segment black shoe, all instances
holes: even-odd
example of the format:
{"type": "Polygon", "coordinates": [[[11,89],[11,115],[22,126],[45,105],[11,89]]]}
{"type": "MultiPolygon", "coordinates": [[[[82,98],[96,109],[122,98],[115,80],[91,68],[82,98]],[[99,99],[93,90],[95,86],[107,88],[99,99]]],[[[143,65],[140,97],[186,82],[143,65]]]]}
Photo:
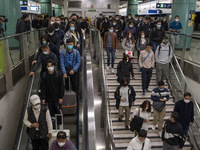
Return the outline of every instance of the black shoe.
{"type": "Polygon", "coordinates": [[[129,126],[125,126],[125,130],[129,130],[129,126]]]}
{"type": "Polygon", "coordinates": [[[118,121],[121,122],[122,122],[122,119],[118,118],[118,121]]]}
{"type": "Polygon", "coordinates": [[[145,91],[147,92],[151,92],[147,89],[145,91]]]}
{"type": "Polygon", "coordinates": [[[145,95],[145,92],[143,90],[142,95],[145,95]]]}

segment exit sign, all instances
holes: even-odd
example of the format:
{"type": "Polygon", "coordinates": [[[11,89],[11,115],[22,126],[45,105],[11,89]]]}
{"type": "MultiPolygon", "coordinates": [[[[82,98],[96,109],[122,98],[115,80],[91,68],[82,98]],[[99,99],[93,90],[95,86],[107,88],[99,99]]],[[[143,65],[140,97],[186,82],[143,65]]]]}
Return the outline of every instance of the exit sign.
{"type": "Polygon", "coordinates": [[[172,4],[170,3],[156,3],[156,8],[172,8],[172,4]]]}
{"type": "Polygon", "coordinates": [[[96,12],[96,9],[89,9],[91,10],[87,10],[90,12],[96,12]]]}

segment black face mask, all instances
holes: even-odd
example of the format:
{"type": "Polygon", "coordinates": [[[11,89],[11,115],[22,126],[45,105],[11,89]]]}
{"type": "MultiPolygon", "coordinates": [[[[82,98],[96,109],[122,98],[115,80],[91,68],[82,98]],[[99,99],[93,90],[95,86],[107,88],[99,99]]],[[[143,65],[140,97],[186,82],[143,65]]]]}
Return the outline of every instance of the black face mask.
{"type": "Polygon", "coordinates": [[[73,22],[76,22],[76,19],[72,19],[73,22]]]}

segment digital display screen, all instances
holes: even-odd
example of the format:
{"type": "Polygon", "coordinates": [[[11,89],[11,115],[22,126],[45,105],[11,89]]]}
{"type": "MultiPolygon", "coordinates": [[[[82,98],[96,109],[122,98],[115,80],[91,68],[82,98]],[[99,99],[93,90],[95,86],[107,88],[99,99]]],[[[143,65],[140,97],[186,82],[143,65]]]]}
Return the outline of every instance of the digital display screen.
{"type": "Polygon", "coordinates": [[[172,8],[172,4],[170,3],[156,3],[156,8],[172,8]]]}
{"type": "Polygon", "coordinates": [[[27,0],[20,0],[20,5],[28,5],[28,4],[27,0]]]}
{"type": "Polygon", "coordinates": [[[148,13],[157,13],[157,10],[148,10],[148,13]]]}
{"type": "Polygon", "coordinates": [[[28,8],[26,7],[21,7],[21,10],[28,10],[28,8]]]}
{"type": "Polygon", "coordinates": [[[31,6],[30,9],[32,11],[39,11],[39,6],[31,6]]]}

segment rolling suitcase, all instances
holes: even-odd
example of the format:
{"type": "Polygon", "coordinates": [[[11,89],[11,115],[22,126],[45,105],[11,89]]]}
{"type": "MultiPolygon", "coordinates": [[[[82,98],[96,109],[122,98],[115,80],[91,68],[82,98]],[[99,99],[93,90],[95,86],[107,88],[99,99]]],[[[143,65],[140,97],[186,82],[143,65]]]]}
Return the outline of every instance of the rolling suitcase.
{"type": "Polygon", "coordinates": [[[63,115],[75,115],[77,110],[77,99],[76,94],[75,92],[71,90],[70,85],[70,76],[69,79],[69,91],[67,91],[65,90],[63,101],[61,108],[63,115]]]}
{"type": "Polygon", "coordinates": [[[49,141],[49,148],[50,148],[54,140],[56,140],[57,134],[59,131],[64,131],[66,133],[68,141],[69,139],[70,141],[70,130],[66,129],[64,129],[63,122],[63,114],[55,114],[56,130],[55,128],[52,132],[52,136],[50,140],[49,141]],[[58,120],[57,122],[58,118],[59,116],[61,119],[61,124],[59,130],[58,127],[58,123],[57,125],[58,120]]]}

